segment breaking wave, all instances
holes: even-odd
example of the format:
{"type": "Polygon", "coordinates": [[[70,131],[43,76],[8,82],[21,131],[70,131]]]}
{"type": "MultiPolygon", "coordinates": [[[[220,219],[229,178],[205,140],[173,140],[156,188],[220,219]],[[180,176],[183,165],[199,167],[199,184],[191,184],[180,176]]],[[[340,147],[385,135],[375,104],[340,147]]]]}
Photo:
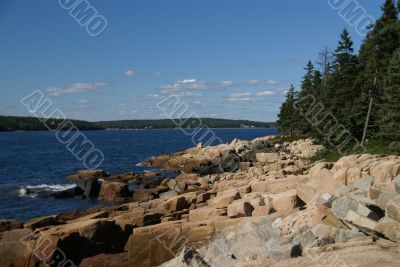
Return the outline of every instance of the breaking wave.
{"type": "Polygon", "coordinates": [[[33,185],[21,186],[18,191],[20,197],[46,197],[50,194],[56,192],[65,190],[73,188],[77,185],[75,184],[42,184],[38,185],[33,185]]]}

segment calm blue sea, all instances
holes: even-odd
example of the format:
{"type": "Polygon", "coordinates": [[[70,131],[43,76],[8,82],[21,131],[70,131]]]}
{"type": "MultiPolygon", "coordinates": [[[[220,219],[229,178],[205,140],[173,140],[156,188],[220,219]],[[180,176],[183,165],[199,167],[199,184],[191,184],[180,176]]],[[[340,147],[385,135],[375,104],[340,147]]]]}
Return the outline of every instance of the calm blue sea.
{"type": "MultiPolygon", "coordinates": [[[[34,217],[87,208],[104,203],[98,203],[92,200],[83,200],[78,198],[57,200],[26,194],[27,190],[57,191],[73,186],[65,177],[85,168],[68,150],[64,145],[58,142],[53,133],[49,132],[2,132],[0,136],[0,219],[11,219],[26,220],[34,217]]],[[[194,146],[189,135],[188,137],[178,129],[170,130],[140,130],[118,131],[87,131],[83,133],[105,154],[105,159],[100,168],[110,173],[137,172],[142,172],[146,169],[137,165],[144,160],[157,155],[175,152],[194,146]]],[[[236,138],[247,140],[277,133],[276,129],[214,129],[216,135],[225,142],[229,142],[236,138]]]]}

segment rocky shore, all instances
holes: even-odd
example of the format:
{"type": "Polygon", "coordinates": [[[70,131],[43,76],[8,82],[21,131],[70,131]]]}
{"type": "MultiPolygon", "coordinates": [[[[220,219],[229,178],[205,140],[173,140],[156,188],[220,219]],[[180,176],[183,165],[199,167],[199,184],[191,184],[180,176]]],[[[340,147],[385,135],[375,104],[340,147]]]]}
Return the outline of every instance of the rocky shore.
{"type": "Polygon", "coordinates": [[[180,174],[174,179],[168,179],[157,173],[148,173],[144,176],[132,173],[112,175],[100,170],[82,171],[68,178],[76,182],[77,187],[55,194],[55,198],[80,196],[97,198],[120,203],[118,205],[37,218],[24,222],[0,220],[0,267],[77,266],[144,266],[162,266],[166,267],[203,266],[221,267],[226,266],[400,266],[400,156],[359,155],[346,156],[335,162],[322,162],[312,163],[307,159],[323,148],[309,139],[282,143],[274,137],[265,137],[249,141],[235,140],[229,144],[210,147],[199,146],[175,154],[160,156],[142,163],[148,166],[157,166],[180,174]],[[131,184],[142,185],[131,189],[131,184]]]}

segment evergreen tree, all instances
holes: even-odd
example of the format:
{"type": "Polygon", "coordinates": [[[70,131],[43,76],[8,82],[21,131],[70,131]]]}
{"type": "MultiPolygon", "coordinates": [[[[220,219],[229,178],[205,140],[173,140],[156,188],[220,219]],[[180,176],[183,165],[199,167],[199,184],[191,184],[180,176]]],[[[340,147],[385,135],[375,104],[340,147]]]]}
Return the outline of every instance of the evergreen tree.
{"type": "Polygon", "coordinates": [[[316,99],[316,90],[314,84],[314,78],[315,72],[314,65],[309,60],[305,68],[306,73],[303,78],[300,91],[298,94],[300,100],[298,105],[299,115],[299,120],[304,122],[298,124],[297,131],[302,134],[311,133],[312,131],[312,126],[306,122],[306,118],[304,116],[311,107],[309,101],[301,101],[301,99],[313,98],[316,99]]]}
{"type": "MultiPolygon", "coordinates": [[[[310,107],[302,99],[311,95],[315,98],[316,102],[323,102],[325,110],[331,112],[341,124],[351,131],[353,137],[361,138],[370,100],[373,97],[373,104],[368,132],[368,138],[379,136],[383,138],[400,140],[400,22],[397,17],[400,10],[400,0],[397,0],[397,5],[391,0],[385,0],[382,10],[382,16],[373,24],[357,55],[354,51],[353,43],[347,30],[343,30],[340,41],[333,55],[333,60],[329,60],[329,53],[327,48],[320,53],[317,63],[321,70],[316,70],[310,61],[305,68],[306,72],[301,83],[301,89],[297,95],[299,110],[307,111],[310,107]],[[375,87],[374,80],[377,82],[375,87]]],[[[292,120],[290,132],[294,131],[299,133],[314,134],[312,126],[304,122],[305,118],[296,113],[299,118],[292,120]]],[[[288,118],[290,110],[286,104],[291,101],[288,97],[281,109],[281,123],[286,122],[283,118],[288,118]]]]}
{"type": "Polygon", "coordinates": [[[354,56],[353,57],[354,50],[353,46],[353,42],[347,29],[344,29],[342,33],[341,34],[341,39],[338,44],[338,46],[335,51],[335,68],[339,68],[344,65],[351,61],[354,56]]]}
{"type": "Polygon", "coordinates": [[[327,86],[325,94],[323,96],[322,101],[327,109],[332,113],[341,124],[348,124],[350,111],[352,108],[354,101],[358,97],[358,93],[353,86],[358,73],[357,68],[357,58],[354,54],[353,42],[348,32],[345,28],[341,34],[341,38],[335,51],[334,58],[335,56],[334,65],[334,72],[331,77],[327,86]]]}
{"type": "MultiPolygon", "coordinates": [[[[397,23],[397,10],[392,0],[386,0],[384,5],[381,7],[383,13],[373,26],[371,32],[369,33],[360,50],[360,63],[363,70],[364,78],[374,76],[377,71],[378,78],[378,88],[382,88],[384,77],[387,71],[387,67],[394,52],[400,45],[400,30],[399,23],[397,23]]],[[[372,87],[371,80],[365,84],[361,85],[367,91],[372,87]]],[[[375,92],[375,97],[380,97],[381,92],[375,92]]]]}
{"type": "Polygon", "coordinates": [[[393,0],[386,0],[383,6],[382,7],[383,14],[379,22],[383,24],[383,26],[387,25],[388,24],[395,23],[397,20],[397,15],[398,11],[395,6],[393,0]]]}
{"type": "Polygon", "coordinates": [[[314,67],[311,61],[310,59],[307,64],[305,68],[306,73],[303,78],[303,80],[301,84],[301,87],[300,96],[305,96],[314,93],[313,86],[314,67]]]}
{"type": "Polygon", "coordinates": [[[322,94],[323,78],[321,73],[319,70],[315,70],[313,75],[312,84],[312,93],[316,99],[316,100],[320,100],[321,92],[322,94]]]}
{"type": "Polygon", "coordinates": [[[286,133],[291,135],[295,132],[297,132],[299,118],[298,113],[294,107],[294,104],[297,98],[297,91],[296,93],[295,88],[292,84],[286,95],[286,98],[280,109],[280,111],[278,115],[278,119],[277,124],[278,124],[278,128],[282,133],[286,133]]]}
{"type": "Polygon", "coordinates": [[[380,131],[379,136],[385,139],[394,140],[400,140],[400,48],[395,53],[392,59],[389,67],[388,72],[385,78],[385,85],[383,97],[382,107],[379,112],[379,117],[380,131]]]}
{"type": "Polygon", "coordinates": [[[376,22],[372,27],[370,32],[361,47],[359,57],[359,67],[360,71],[354,86],[359,92],[352,109],[350,120],[352,121],[352,132],[354,136],[361,137],[368,108],[370,97],[372,96],[374,100],[370,121],[369,136],[370,136],[380,129],[373,126],[377,124],[379,110],[382,104],[382,100],[385,77],[387,73],[389,64],[394,52],[400,45],[400,24],[397,20],[397,10],[392,0],[386,0],[381,9],[383,13],[381,17],[376,22]],[[375,76],[377,81],[376,87],[374,85],[375,76]]]}

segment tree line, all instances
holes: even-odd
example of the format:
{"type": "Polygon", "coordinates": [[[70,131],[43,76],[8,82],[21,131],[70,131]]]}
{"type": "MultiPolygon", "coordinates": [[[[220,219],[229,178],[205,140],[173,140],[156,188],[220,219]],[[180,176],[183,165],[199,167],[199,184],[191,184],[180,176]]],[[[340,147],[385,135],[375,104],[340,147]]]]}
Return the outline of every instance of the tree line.
{"type": "Polygon", "coordinates": [[[176,128],[180,127],[185,128],[196,128],[206,126],[209,128],[242,128],[246,127],[265,128],[271,128],[275,126],[275,124],[266,122],[260,122],[245,120],[214,119],[212,118],[202,118],[198,119],[194,118],[193,119],[181,118],[183,119],[169,120],[171,119],[149,120],[132,120],[110,121],[104,121],[96,122],[100,125],[105,128],[126,129],[136,129],[153,128],[155,129],[176,128]],[[201,126],[199,124],[201,120],[201,126]]]}
{"type": "MultiPolygon", "coordinates": [[[[133,120],[111,121],[90,122],[79,120],[68,120],[80,130],[93,130],[116,129],[154,129],[177,128],[176,124],[172,120],[166,119],[160,120],[133,120]]],[[[190,128],[194,128],[204,126],[211,128],[241,128],[245,127],[266,128],[272,128],[276,125],[274,123],[260,122],[241,120],[215,119],[206,118],[200,119],[203,125],[197,125],[199,119],[180,119],[184,123],[179,127],[190,128]]],[[[0,116],[0,131],[46,131],[48,130],[42,120],[34,117],[2,116],[0,116]]],[[[46,120],[46,125],[51,125],[55,129],[60,127],[66,122],[63,120],[49,118],[51,119],[46,120]]],[[[65,131],[69,129],[61,129],[65,131]]]]}
{"type": "MultiPolygon", "coordinates": [[[[60,119],[55,119],[51,118],[46,120],[46,125],[41,121],[44,120],[34,117],[30,117],[8,116],[0,116],[0,131],[46,131],[49,129],[45,126],[47,125],[51,126],[54,130],[65,125],[65,121],[60,119]]],[[[80,130],[96,130],[103,129],[102,126],[95,123],[79,120],[69,120],[80,130]]],[[[70,123],[64,127],[70,126],[70,123]]],[[[64,130],[69,130],[67,129],[61,129],[64,130]]]]}
{"type": "MultiPolygon", "coordinates": [[[[396,4],[391,0],[385,0],[382,8],[382,15],[374,24],[370,26],[369,31],[358,52],[354,51],[353,42],[348,31],[344,28],[336,48],[333,52],[328,48],[322,48],[314,65],[312,61],[308,62],[305,68],[305,73],[298,91],[292,84],[288,91],[284,102],[281,106],[277,123],[279,129],[282,133],[292,135],[310,135],[323,140],[321,132],[316,130],[316,126],[306,121],[304,114],[299,111],[298,105],[302,103],[302,99],[312,96],[319,105],[314,107],[323,109],[333,115],[338,125],[342,125],[354,137],[361,141],[368,112],[370,110],[370,118],[367,130],[367,138],[371,140],[383,140],[387,141],[400,140],[400,22],[399,18],[400,8],[400,0],[396,4]]],[[[330,122],[325,121],[321,118],[319,127],[326,127],[330,122]]]]}

